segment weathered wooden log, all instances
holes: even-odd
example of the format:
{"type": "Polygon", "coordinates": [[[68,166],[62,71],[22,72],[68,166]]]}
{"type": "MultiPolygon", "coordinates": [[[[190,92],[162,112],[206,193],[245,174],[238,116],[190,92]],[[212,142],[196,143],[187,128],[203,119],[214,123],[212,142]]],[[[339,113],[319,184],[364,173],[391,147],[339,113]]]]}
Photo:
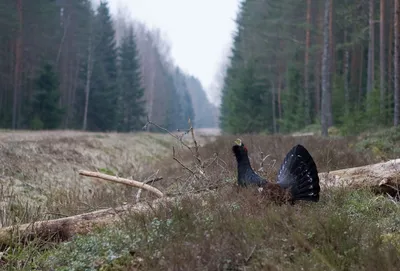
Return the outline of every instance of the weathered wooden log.
{"type": "Polygon", "coordinates": [[[328,189],[332,187],[343,187],[356,189],[366,187],[370,188],[379,193],[388,193],[392,195],[398,192],[400,187],[400,159],[396,159],[385,162],[358,167],[337,170],[325,173],[321,173],[319,174],[321,185],[321,190],[328,189]]]}
{"type": "Polygon", "coordinates": [[[171,203],[175,201],[179,201],[182,197],[165,197],[149,202],[142,202],[135,204],[121,206],[117,208],[110,208],[82,214],[51,220],[41,221],[15,226],[0,228],[0,246],[4,247],[5,246],[11,245],[15,242],[21,242],[23,243],[38,237],[41,239],[49,241],[64,241],[69,239],[76,234],[85,234],[91,232],[96,227],[112,224],[119,220],[125,215],[136,213],[146,213],[153,209],[165,204],[171,203]]]}

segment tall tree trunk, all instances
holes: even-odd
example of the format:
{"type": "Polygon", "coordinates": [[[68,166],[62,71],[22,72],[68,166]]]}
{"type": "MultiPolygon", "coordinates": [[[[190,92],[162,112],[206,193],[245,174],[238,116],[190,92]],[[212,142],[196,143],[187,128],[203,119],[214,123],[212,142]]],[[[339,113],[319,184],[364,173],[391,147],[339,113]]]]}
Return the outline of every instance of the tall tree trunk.
{"type": "Polygon", "coordinates": [[[368,64],[367,77],[367,94],[369,94],[372,90],[374,86],[374,34],[374,0],[369,0],[369,36],[368,57],[368,64]]]}
{"type": "Polygon", "coordinates": [[[385,21],[385,6],[384,2],[387,0],[381,0],[380,3],[380,114],[382,118],[385,108],[385,101],[386,91],[385,84],[386,80],[385,73],[385,25],[384,27],[385,21]]]}
{"type": "Polygon", "coordinates": [[[281,119],[282,117],[282,107],[281,100],[282,84],[282,71],[279,71],[278,80],[277,94],[278,110],[278,119],[281,119]]]}
{"type": "Polygon", "coordinates": [[[307,23],[306,30],[305,60],[304,69],[304,86],[305,104],[304,102],[305,110],[305,124],[308,125],[311,123],[310,108],[310,99],[309,78],[309,58],[310,38],[311,16],[311,0],[307,0],[307,6],[306,19],[307,23]]]}
{"type": "MultiPolygon", "coordinates": [[[[334,75],[336,70],[335,63],[335,51],[333,29],[333,4],[334,4],[333,0],[330,0],[329,15],[329,53],[328,51],[329,57],[329,69],[330,71],[328,75],[329,85],[329,96],[328,94],[329,100],[329,104],[331,104],[331,86],[333,83],[333,78],[335,78],[331,75],[334,75]]],[[[328,113],[328,121],[327,119],[328,124],[328,128],[332,126],[333,124],[333,116],[331,112],[329,115],[328,113]]]]}
{"type": "Polygon", "coordinates": [[[399,85],[399,74],[400,70],[399,63],[399,54],[400,48],[399,33],[400,29],[399,28],[400,6],[399,0],[394,0],[394,37],[395,41],[394,56],[393,60],[394,62],[394,126],[398,126],[399,124],[400,103],[399,99],[400,95],[399,90],[400,92],[399,85]]]}
{"type": "Polygon", "coordinates": [[[322,130],[321,132],[322,136],[328,136],[329,121],[331,113],[331,96],[329,76],[330,70],[330,65],[329,30],[329,17],[331,0],[325,0],[324,20],[323,25],[323,31],[324,39],[323,48],[322,65],[321,70],[322,68],[322,89],[321,112],[321,126],[322,130]]]}
{"type": "Polygon", "coordinates": [[[18,31],[16,39],[15,48],[15,54],[14,73],[14,77],[13,100],[12,123],[12,128],[15,129],[17,128],[18,110],[18,103],[21,79],[22,45],[22,27],[23,23],[22,8],[22,0],[17,0],[18,25],[18,31]]]}
{"type": "Polygon", "coordinates": [[[364,56],[364,46],[362,45],[360,46],[359,57],[359,64],[358,68],[359,72],[358,85],[358,92],[359,90],[358,97],[358,105],[357,103],[358,108],[360,108],[362,100],[362,92],[363,94],[362,87],[363,89],[362,82],[363,74],[364,56]]]}
{"type": "MultiPolygon", "coordinates": [[[[334,4],[333,0],[330,1],[329,20],[329,39],[330,55],[330,59],[331,63],[330,64],[330,69],[332,75],[335,71],[335,57],[334,44],[333,25],[333,16],[334,4]]],[[[330,76],[331,84],[332,82],[332,76],[330,76]]]]}
{"type": "Polygon", "coordinates": [[[358,83],[357,63],[358,60],[357,55],[357,45],[352,44],[354,45],[351,46],[351,50],[349,49],[351,53],[351,57],[350,72],[349,70],[350,76],[350,83],[352,87],[352,89],[355,89],[357,87],[358,83]]]}
{"type": "MultiPolygon", "coordinates": [[[[343,63],[344,65],[343,70],[344,82],[345,102],[345,114],[348,115],[350,110],[350,102],[349,83],[349,68],[350,60],[349,49],[347,45],[346,46],[344,49],[344,59],[343,63]]],[[[347,29],[345,29],[344,32],[344,42],[346,45],[347,41],[347,29]]]]}
{"type": "MultiPolygon", "coordinates": [[[[153,118],[154,108],[155,90],[155,86],[157,69],[155,63],[155,58],[156,56],[153,51],[149,53],[151,58],[150,61],[151,77],[149,89],[149,96],[147,112],[149,119],[152,120],[153,118]]],[[[147,125],[147,131],[150,131],[150,125],[147,125]]]]}
{"type": "Polygon", "coordinates": [[[393,57],[393,36],[394,32],[393,27],[394,22],[393,20],[393,16],[389,16],[390,18],[389,37],[388,48],[387,74],[388,81],[389,83],[387,85],[387,93],[392,93],[393,87],[393,70],[392,72],[393,67],[393,63],[394,62],[390,61],[393,57]]]}
{"type": "Polygon", "coordinates": [[[67,35],[68,29],[70,18],[70,14],[68,14],[67,21],[63,26],[63,33],[59,46],[56,61],[56,66],[59,63],[62,51],[62,49],[64,45],[65,40],[67,35]]]}
{"type": "MultiPolygon", "coordinates": [[[[272,113],[273,129],[273,133],[275,134],[277,133],[277,129],[276,112],[276,93],[275,84],[273,80],[270,80],[271,88],[272,100],[271,98],[272,106],[272,113]]],[[[272,72],[271,70],[270,72],[272,72]]]]}
{"type": "Polygon", "coordinates": [[[90,90],[91,78],[93,65],[92,52],[93,51],[92,44],[93,33],[92,32],[92,26],[89,35],[88,51],[87,66],[86,82],[85,87],[85,102],[84,111],[83,124],[82,129],[85,130],[87,129],[87,116],[89,104],[90,90]]]}
{"type": "Polygon", "coordinates": [[[323,30],[324,15],[323,8],[318,9],[319,14],[317,20],[318,34],[317,39],[317,43],[319,46],[316,52],[315,78],[315,114],[317,117],[320,113],[321,105],[321,80],[322,50],[319,48],[323,48],[323,34],[324,28],[323,30]]]}
{"type": "MultiPolygon", "coordinates": [[[[278,103],[278,118],[281,120],[283,116],[282,113],[282,90],[285,71],[285,67],[283,63],[280,61],[279,60],[278,69],[278,85],[277,89],[278,103]]],[[[280,48],[284,48],[284,44],[285,45],[282,39],[281,39],[279,43],[280,43],[280,48]]],[[[280,130],[280,126],[278,124],[278,130],[280,130]]]]}

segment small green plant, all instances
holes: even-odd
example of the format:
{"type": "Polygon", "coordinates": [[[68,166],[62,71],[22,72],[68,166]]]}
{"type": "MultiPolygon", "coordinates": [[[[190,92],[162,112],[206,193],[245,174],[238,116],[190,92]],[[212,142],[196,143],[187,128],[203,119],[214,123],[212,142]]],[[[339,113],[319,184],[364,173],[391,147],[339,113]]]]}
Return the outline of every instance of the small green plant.
{"type": "Polygon", "coordinates": [[[113,172],[111,169],[105,168],[99,168],[99,170],[98,168],[99,172],[110,175],[115,176],[114,170],[113,172]]]}

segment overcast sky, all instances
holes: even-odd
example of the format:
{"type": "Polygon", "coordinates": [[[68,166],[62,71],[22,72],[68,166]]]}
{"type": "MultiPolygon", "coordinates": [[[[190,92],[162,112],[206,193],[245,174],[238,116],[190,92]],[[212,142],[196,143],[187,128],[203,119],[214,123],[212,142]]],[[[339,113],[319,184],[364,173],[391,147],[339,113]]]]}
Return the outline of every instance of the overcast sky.
{"type": "MultiPolygon", "coordinates": [[[[232,38],[232,34],[235,29],[235,25],[234,21],[240,0],[108,0],[112,13],[116,14],[118,8],[124,8],[124,11],[129,11],[132,17],[147,24],[150,28],[155,26],[165,33],[171,45],[171,53],[175,63],[185,71],[199,78],[205,88],[209,92],[219,66],[230,47],[232,38]]],[[[215,96],[208,92],[209,97],[215,96]]]]}

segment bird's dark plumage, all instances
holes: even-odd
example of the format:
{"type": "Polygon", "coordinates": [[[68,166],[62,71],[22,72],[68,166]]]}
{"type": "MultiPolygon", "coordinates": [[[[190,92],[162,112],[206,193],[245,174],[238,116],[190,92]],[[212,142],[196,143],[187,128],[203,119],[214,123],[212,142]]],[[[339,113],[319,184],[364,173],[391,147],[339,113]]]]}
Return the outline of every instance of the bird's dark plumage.
{"type": "MultiPolygon", "coordinates": [[[[250,185],[257,185],[266,190],[279,190],[283,194],[287,194],[289,191],[291,201],[302,200],[318,202],[320,189],[318,173],[316,165],[312,157],[304,146],[300,145],[296,145],[289,151],[284,159],[279,171],[277,178],[277,184],[275,185],[269,182],[255,173],[251,166],[248,155],[248,151],[240,139],[237,139],[232,149],[237,161],[238,175],[238,184],[243,187],[250,185]]],[[[267,194],[271,191],[265,191],[267,194]]]]}

